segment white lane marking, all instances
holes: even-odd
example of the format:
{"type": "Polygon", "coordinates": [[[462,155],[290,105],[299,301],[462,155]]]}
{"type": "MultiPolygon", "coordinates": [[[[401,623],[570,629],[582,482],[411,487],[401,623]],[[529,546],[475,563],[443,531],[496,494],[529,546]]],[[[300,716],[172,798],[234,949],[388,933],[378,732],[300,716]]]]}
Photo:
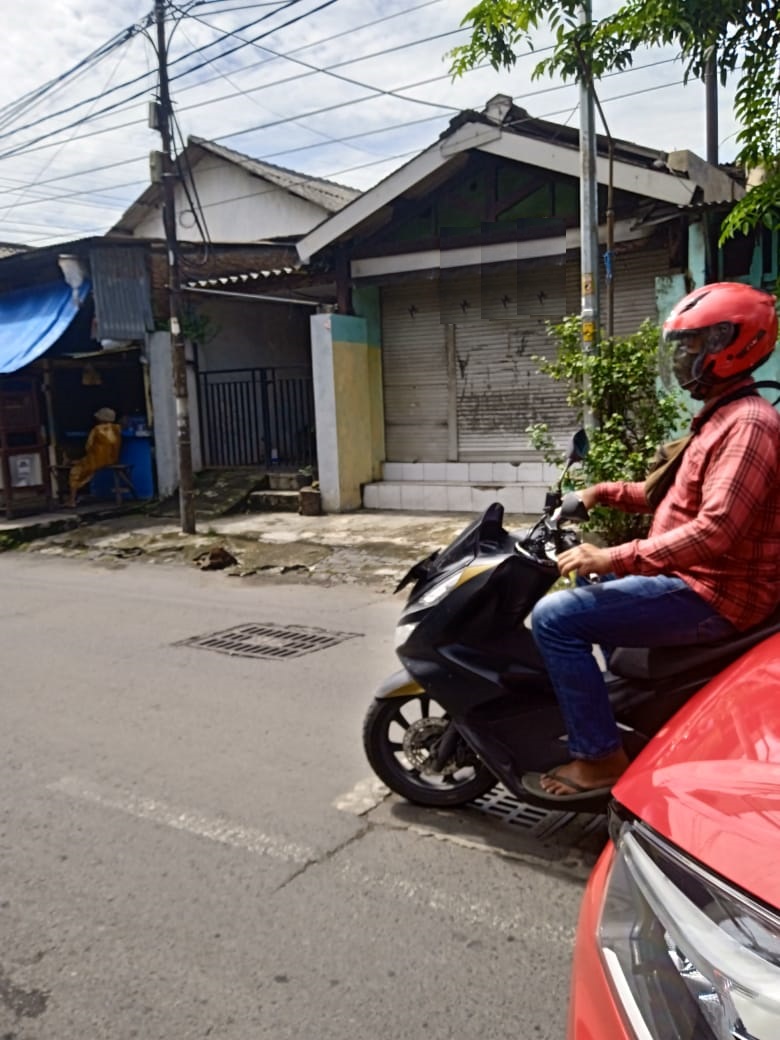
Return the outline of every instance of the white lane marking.
{"type": "MultiPolygon", "coordinates": [[[[488,901],[449,892],[425,881],[413,881],[395,874],[374,872],[355,863],[340,863],[338,873],[353,891],[356,884],[368,891],[378,888],[394,899],[475,926],[484,926],[502,933],[515,932],[523,935],[526,940],[540,942],[573,942],[574,927],[527,919],[523,907],[516,910],[507,905],[497,906],[488,901]]],[[[257,831],[179,809],[161,801],[129,794],[107,795],[73,777],[64,777],[46,788],[70,797],[185,832],[238,849],[288,862],[310,864],[318,861],[316,853],[312,850],[257,831]]],[[[431,837],[431,832],[415,827],[406,828],[420,836],[431,837]]],[[[484,852],[493,850],[485,846],[474,846],[469,846],[484,852]]]]}
{"type": "Polygon", "coordinates": [[[390,793],[389,789],[376,778],[372,777],[358,782],[350,791],[336,799],[333,804],[336,809],[352,813],[356,815],[362,815],[377,807],[390,793]]]}
{"type": "Polygon", "coordinates": [[[71,777],[66,777],[48,786],[49,790],[65,794],[76,799],[118,811],[142,820],[153,822],[231,847],[283,861],[304,864],[313,862],[318,858],[314,850],[288,841],[280,837],[266,834],[254,828],[237,825],[224,820],[207,817],[172,806],[159,800],[127,794],[108,795],[71,777]]]}
{"type": "Polygon", "coordinates": [[[445,890],[425,881],[413,881],[395,874],[381,873],[365,869],[357,864],[348,862],[341,865],[340,874],[353,888],[358,885],[369,891],[378,889],[393,898],[473,926],[485,927],[503,933],[519,933],[528,942],[572,943],[575,935],[574,923],[568,922],[553,922],[545,917],[534,919],[539,909],[520,900],[520,906],[515,909],[511,891],[507,896],[506,903],[497,904],[487,900],[445,890]]]}

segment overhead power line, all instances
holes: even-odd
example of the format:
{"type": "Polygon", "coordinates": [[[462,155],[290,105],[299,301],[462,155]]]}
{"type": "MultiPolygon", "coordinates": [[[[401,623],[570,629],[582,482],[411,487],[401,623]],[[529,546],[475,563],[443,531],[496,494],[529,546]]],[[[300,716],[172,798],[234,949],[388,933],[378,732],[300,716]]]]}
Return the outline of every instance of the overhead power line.
{"type": "MultiPolygon", "coordinates": [[[[352,28],[322,37],[286,52],[280,52],[281,59],[330,43],[345,36],[354,36],[361,31],[442,3],[447,0],[425,0],[423,2],[357,25],[352,28]]],[[[323,67],[323,72],[332,70],[447,37],[466,30],[459,30],[420,38],[401,44],[340,61],[323,67]]],[[[180,112],[203,107],[236,97],[245,96],[288,83],[300,77],[286,77],[280,80],[270,81],[244,91],[237,91],[188,106],[177,106],[180,112]]],[[[124,165],[128,162],[140,161],[141,156],[135,159],[123,160],[69,173],[38,182],[42,184],[52,183],[124,165]]],[[[145,117],[79,136],[76,140],[82,140],[88,137],[147,123],[145,117]]],[[[180,86],[179,95],[194,89],[200,89],[225,77],[221,74],[194,84],[180,86]]],[[[267,58],[261,62],[246,66],[237,72],[242,74],[278,60],[274,58],[267,58]]],[[[113,111],[119,113],[138,106],[123,103],[113,111]]],[[[430,81],[451,79],[448,73],[430,81]]],[[[41,149],[30,149],[30,154],[41,149]]],[[[52,136],[59,132],[52,130],[52,136]]]]}
{"type": "MultiPolygon", "coordinates": [[[[114,87],[104,93],[85,98],[65,108],[49,114],[31,123],[18,127],[7,133],[0,133],[0,140],[33,128],[60,116],[65,115],[104,97],[124,89],[149,80],[152,76],[156,75],[156,70],[150,70],[114,87]]],[[[175,65],[222,43],[231,35],[227,33],[217,39],[175,59],[170,65],[175,65]]],[[[265,14],[242,27],[243,31],[265,21],[277,12],[276,10],[265,14]]],[[[255,39],[260,39],[290,24],[294,24],[301,18],[296,18],[266,33],[261,34],[255,39]]],[[[278,10],[284,10],[303,2],[303,0],[286,0],[278,10]]],[[[117,105],[108,105],[92,115],[94,117],[114,111],[117,105]]],[[[128,98],[123,99],[117,104],[121,105],[146,94],[146,88],[128,98]]],[[[212,59],[188,70],[183,74],[188,74],[211,63],[212,59]]],[[[81,120],[67,125],[54,132],[62,132],[67,129],[80,125],[81,120]]],[[[233,53],[241,47],[237,47],[225,52],[220,53],[220,58],[233,53]]],[[[323,6],[328,6],[337,0],[328,0],[323,6]]],[[[245,45],[249,45],[252,41],[247,41],[245,45]]],[[[125,38],[120,42],[126,42],[125,38]]],[[[172,80],[178,78],[174,76],[172,80]]]]}
{"type": "MultiPolygon", "coordinates": [[[[383,157],[330,172],[316,175],[323,179],[333,180],[348,173],[409,158],[420,153],[420,148],[383,157]]],[[[437,121],[443,117],[433,116],[418,120],[413,124],[405,122],[369,131],[362,132],[360,136],[375,136],[383,132],[391,132],[402,130],[411,125],[420,125],[437,121]]],[[[677,81],[602,99],[602,104],[634,96],[639,96],[657,90],[683,85],[683,81],[677,81]]],[[[273,192],[276,188],[267,188],[236,196],[228,197],[210,205],[203,205],[203,210],[213,206],[247,199],[273,192]]],[[[529,117],[529,121],[536,119],[550,119],[563,115],[570,117],[576,106],[572,110],[570,106],[542,113],[537,116],[529,117]]],[[[82,232],[85,237],[104,233],[103,227],[82,232]]],[[[539,91],[539,93],[563,89],[560,85],[539,91]]],[[[309,177],[302,173],[300,182],[305,184],[309,177]]],[[[269,154],[257,157],[260,161],[273,157],[269,154]]],[[[40,229],[40,225],[26,225],[27,227],[40,229]]],[[[139,181],[139,188],[147,182],[139,181]]],[[[520,125],[524,121],[520,120],[513,125],[520,125]]],[[[41,237],[50,238],[50,234],[41,237]]],[[[360,135],[349,135],[353,138],[360,135]]],[[[338,139],[333,143],[341,143],[338,139]]]]}
{"type": "Polygon", "coordinates": [[[133,25],[114,36],[69,69],[5,106],[0,107],[0,126],[4,126],[20,112],[29,108],[62,84],[96,65],[102,59],[143,31],[149,22],[133,25]]]}
{"type": "MultiPolygon", "coordinates": [[[[355,142],[374,139],[380,136],[410,127],[443,121],[448,113],[457,112],[459,108],[423,97],[403,96],[402,91],[417,90],[438,80],[449,79],[448,75],[439,76],[401,86],[378,86],[362,80],[339,74],[337,70],[396,51],[404,51],[419,44],[455,34],[467,30],[461,29],[388,47],[372,54],[360,54],[342,61],[320,67],[315,63],[298,59],[291,56],[317,46],[321,41],[303,45],[286,52],[265,47],[261,41],[284,28],[334,4],[337,0],[328,0],[311,11],[296,14],[294,18],[247,41],[238,35],[242,30],[230,30],[222,31],[207,22],[195,12],[201,12],[211,17],[219,13],[227,12],[230,0],[194,0],[190,4],[182,3],[178,11],[220,33],[219,38],[194,49],[190,48],[187,53],[176,59],[176,63],[181,63],[180,72],[174,78],[181,80],[191,77],[198,71],[216,65],[223,57],[233,54],[242,48],[251,46],[271,56],[264,61],[254,64],[251,68],[263,67],[273,61],[288,60],[307,71],[242,89],[238,88],[232,93],[212,98],[178,109],[185,112],[195,107],[201,109],[238,97],[251,97],[265,90],[291,82],[298,82],[306,77],[324,75],[331,77],[370,93],[330,105],[325,105],[290,116],[282,116],[211,139],[218,141],[227,142],[250,133],[256,133],[310,120],[381,98],[391,98],[403,104],[425,105],[437,109],[437,114],[424,119],[409,120],[364,130],[343,136],[330,135],[321,131],[315,126],[306,126],[305,131],[321,136],[325,140],[289,147],[278,148],[259,157],[263,159],[275,159],[281,156],[288,156],[336,145],[346,145],[353,147],[355,142]],[[223,47],[219,53],[192,66],[193,58],[206,55],[217,46],[223,47]],[[240,46],[225,48],[225,44],[232,40],[239,40],[240,46]]],[[[74,133],[69,141],[63,141],[62,137],[67,131],[89,126],[93,128],[99,120],[123,110],[127,110],[131,100],[136,100],[141,95],[137,94],[131,99],[123,97],[104,110],[93,112],[66,126],[54,129],[30,142],[9,148],[0,158],[18,157],[53,148],[62,149],[68,144],[109,133],[114,133],[126,127],[145,125],[145,118],[79,133],[74,133]]],[[[25,206],[44,205],[47,201],[67,198],[69,194],[57,193],[48,199],[37,190],[44,185],[55,184],[66,178],[54,177],[43,178],[39,173],[32,184],[28,181],[21,184],[22,191],[16,192],[10,189],[16,197],[11,206],[25,206]],[[29,193],[34,186],[36,190],[34,199],[29,193]]],[[[72,182],[75,177],[83,177],[118,165],[127,166],[146,157],[139,156],[135,159],[131,158],[68,174],[67,179],[72,182]]],[[[604,103],[646,94],[680,84],[680,80],[615,95],[611,98],[603,99],[604,103]]],[[[303,0],[287,0],[286,3],[262,4],[266,9],[265,17],[269,18],[299,3],[303,0]]],[[[219,78],[228,78],[221,71],[218,75],[194,84],[184,83],[178,88],[180,94],[190,90],[200,89],[219,78]]],[[[524,94],[521,104],[533,97],[559,90],[570,89],[568,84],[559,84],[524,94]]],[[[353,170],[388,163],[396,160],[399,156],[386,156],[347,168],[353,170]]],[[[92,190],[93,198],[97,192],[104,197],[108,193],[132,186],[137,182],[125,182],[121,185],[92,190]]],[[[651,66],[645,65],[617,71],[610,75],[625,75],[651,66]]],[[[48,82],[57,85],[59,80],[67,75],[77,76],[79,66],[75,66],[67,73],[48,82]]],[[[399,16],[401,11],[366,23],[370,25],[399,16]]],[[[443,0],[430,0],[416,6],[413,10],[432,5],[443,0]]],[[[354,27],[325,39],[331,39],[355,32],[354,27]]],[[[148,72],[142,77],[135,77],[130,83],[149,78],[152,73],[148,72]]],[[[10,106],[0,109],[0,127],[4,113],[8,114],[10,106]]],[[[198,208],[196,198],[189,201],[194,211],[198,208]]],[[[234,72],[235,77],[246,71],[245,67],[234,72]]],[[[92,204],[85,199],[79,205],[86,206],[92,204]]],[[[86,192],[68,193],[84,197],[86,192]]],[[[113,49],[128,40],[122,38],[113,49]]],[[[251,9],[256,10],[261,4],[252,4],[251,9]]],[[[0,138],[8,138],[12,134],[0,134],[0,138]]],[[[100,99],[112,91],[94,97],[100,99]]],[[[95,204],[100,205],[100,199],[95,197],[95,204]]],[[[653,66],[667,62],[652,62],[653,66]]],[[[248,24],[256,25],[259,19],[248,24]]],[[[527,57],[537,57],[538,52],[527,57]]],[[[101,47],[92,54],[100,53],[101,47]]],[[[88,99],[79,103],[83,106],[88,99]]],[[[18,128],[12,133],[19,134],[18,128]]],[[[115,88],[121,90],[121,84],[115,88]]]]}
{"type": "MultiPolygon", "coordinates": [[[[9,149],[5,152],[0,153],[0,159],[29,154],[54,145],[44,143],[71,128],[89,122],[116,109],[110,108],[95,113],[89,120],[81,120],[50,132],[40,137],[9,149]]],[[[382,56],[459,33],[464,30],[454,30],[449,32],[427,38],[385,48],[372,54],[339,62],[320,71],[328,71],[371,58],[382,56]]],[[[114,125],[79,135],[71,140],[80,140],[136,125],[142,125],[144,120],[138,119],[124,124],[114,125]]],[[[252,88],[243,93],[254,93],[301,79],[300,75],[287,77],[252,88]]],[[[185,111],[194,108],[202,108],[215,102],[200,102],[186,107],[180,110],[185,111]]],[[[238,95],[232,93],[218,100],[226,100],[238,95]]],[[[145,91],[134,95],[134,99],[147,95],[145,91]]],[[[322,6],[328,6],[337,0],[327,0],[322,6]]],[[[347,101],[341,104],[346,107],[353,102],[347,101]]],[[[450,75],[444,75],[441,79],[448,79],[450,75]]],[[[316,75],[315,71],[305,75],[316,75]]],[[[121,104],[126,104],[127,99],[121,104]]]]}
{"type": "MultiPolygon", "coordinates": [[[[432,116],[413,121],[405,121],[351,134],[344,137],[330,139],[327,144],[343,144],[401,130],[409,126],[422,125],[440,120],[441,116],[432,116]]],[[[617,95],[603,99],[604,104],[680,85],[684,81],[678,80],[672,82],[617,95]]],[[[324,146],[318,143],[266,153],[253,157],[261,161],[272,160],[281,156],[324,146]]],[[[58,180],[67,179],[93,172],[98,172],[118,166],[124,167],[133,162],[145,161],[146,156],[138,156],[134,159],[126,160],[70,175],[68,178],[58,178],[58,180]]],[[[334,174],[324,174],[326,179],[346,172],[350,172],[397,159],[401,156],[390,156],[347,168],[334,174]]],[[[523,96],[523,100],[530,96],[538,96],[566,89],[568,85],[557,84],[523,96]]],[[[559,109],[530,118],[548,119],[571,111],[567,108],[559,109]]],[[[105,190],[117,190],[122,187],[142,187],[146,182],[138,181],[110,187],[105,190]]],[[[260,191],[222,201],[236,201],[240,198],[248,198],[265,192],[260,191]]],[[[66,196],[56,195],[47,201],[57,201],[66,196]]],[[[88,191],[73,193],[80,196],[89,192],[88,191]]],[[[634,69],[625,71],[640,71],[639,66],[634,69]]],[[[417,150],[402,155],[416,154],[417,150]]],[[[656,62],[651,65],[663,64],[666,62],[656,62]]],[[[614,76],[621,74],[617,72],[609,75],[614,76]]],[[[44,200],[34,200],[39,202],[44,200]]]]}

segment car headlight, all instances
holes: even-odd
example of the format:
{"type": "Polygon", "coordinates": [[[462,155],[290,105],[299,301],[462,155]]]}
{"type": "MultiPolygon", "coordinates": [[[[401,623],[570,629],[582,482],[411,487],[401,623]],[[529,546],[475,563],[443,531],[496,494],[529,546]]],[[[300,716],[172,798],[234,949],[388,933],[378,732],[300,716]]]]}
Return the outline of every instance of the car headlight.
{"type": "Polygon", "coordinates": [[[638,1040],[775,1040],[780,1034],[780,916],[755,902],[672,847],[643,826],[626,824],[620,833],[600,919],[597,940],[613,986],[638,1040]]]}

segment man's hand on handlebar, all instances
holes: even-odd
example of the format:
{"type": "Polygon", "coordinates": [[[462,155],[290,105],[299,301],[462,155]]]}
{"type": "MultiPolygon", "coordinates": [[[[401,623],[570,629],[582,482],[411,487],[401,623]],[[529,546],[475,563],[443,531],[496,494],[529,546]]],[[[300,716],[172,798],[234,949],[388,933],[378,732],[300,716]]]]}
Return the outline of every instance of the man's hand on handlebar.
{"type": "Polygon", "coordinates": [[[590,511],[594,506],[598,504],[598,499],[595,486],[590,486],[588,487],[577,491],[578,496],[587,510],[590,511]]]}
{"type": "Polygon", "coordinates": [[[574,571],[582,577],[608,574],[613,570],[608,549],[598,547],[590,543],[583,543],[558,555],[557,562],[559,573],[565,576],[574,571]]]}

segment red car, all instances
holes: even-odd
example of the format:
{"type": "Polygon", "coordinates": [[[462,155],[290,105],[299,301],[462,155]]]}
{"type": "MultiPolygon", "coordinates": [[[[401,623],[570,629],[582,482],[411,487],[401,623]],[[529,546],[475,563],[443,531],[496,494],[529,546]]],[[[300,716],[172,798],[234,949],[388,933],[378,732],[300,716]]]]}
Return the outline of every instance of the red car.
{"type": "Polygon", "coordinates": [[[780,635],[774,635],[744,655],[694,697],[650,743],[616,785],[610,820],[611,840],[592,873],[582,905],[574,957],[568,1040],[780,1040],[780,635]]]}

